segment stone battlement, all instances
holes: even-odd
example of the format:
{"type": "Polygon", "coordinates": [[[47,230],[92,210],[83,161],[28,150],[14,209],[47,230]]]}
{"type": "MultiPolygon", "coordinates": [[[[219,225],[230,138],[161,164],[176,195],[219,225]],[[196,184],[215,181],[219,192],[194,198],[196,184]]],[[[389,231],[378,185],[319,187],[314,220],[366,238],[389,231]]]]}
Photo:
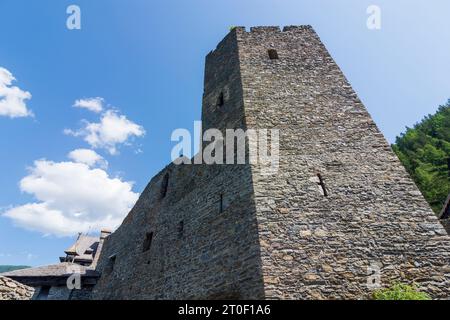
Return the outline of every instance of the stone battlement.
{"type": "Polygon", "coordinates": [[[308,25],[304,25],[296,26],[290,25],[292,26],[285,26],[282,28],[279,26],[259,26],[251,27],[249,32],[245,27],[241,26],[233,27],[232,31],[233,30],[235,30],[238,32],[243,32],[264,33],[270,33],[289,32],[302,31],[309,30],[313,30],[312,26],[308,25]]]}
{"type": "Polygon", "coordinates": [[[244,35],[248,33],[259,34],[274,34],[290,32],[289,33],[297,32],[301,33],[306,31],[310,32],[315,33],[314,29],[310,25],[306,25],[294,26],[284,26],[281,30],[281,27],[277,26],[261,26],[251,27],[249,31],[247,31],[246,27],[241,26],[237,26],[232,28],[229,33],[222,41],[218,43],[215,50],[211,50],[209,54],[213,54],[216,50],[222,47],[228,37],[232,37],[234,33],[237,34],[244,35]]]}

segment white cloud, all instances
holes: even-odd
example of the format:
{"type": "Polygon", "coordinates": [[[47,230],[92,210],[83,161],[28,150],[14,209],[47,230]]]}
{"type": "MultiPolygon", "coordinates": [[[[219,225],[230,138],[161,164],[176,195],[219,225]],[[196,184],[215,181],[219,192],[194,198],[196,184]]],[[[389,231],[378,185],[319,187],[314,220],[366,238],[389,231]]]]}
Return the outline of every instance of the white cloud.
{"type": "Polygon", "coordinates": [[[12,82],[16,80],[12,74],[7,69],[0,67],[0,116],[7,116],[11,118],[33,116],[33,114],[27,107],[25,101],[31,99],[31,95],[29,92],[21,90],[21,89],[15,86],[11,86],[12,82]]]}
{"type": "Polygon", "coordinates": [[[100,113],[103,109],[103,105],[104,99],[100,97],[95,97],[97,98],[92,98],[82,99],[76,100],[73,106],[76,107],[80,108],[84,108],[96,113],[100,113]]]}
{"type": "Polygon", "coordinates": [[[94,151],[89,149],[77,149],[72,151],[68,154],[68,158],[78,163],[83,163],[91,167],[95,166],[96,164],[100,166],[102,168],[106,169],[108,165],[108,163],[104,158],[94,151]]]}
{"type": "Polygon", "coordinates": [[[117,111],[111,110],[107,110],[102,116],[99,123],[93,123],[85,121],[84,128],[75,131],[68,129],[64,130],[64,134],[69,134],[75,136],[81,136],[92,148],[103,148],[113,155],[118,153],[117,148],[119,144],[130,144],[130,140],[135,137],[140,137],[144,135],[145,131],[143,127],[127,119],[126,116],[118,114],[117,111]]]}
{"type": "Polygon", "coordinates": [[[115,229],[120,223],[138,199],[138,194],[132,191],[132,183],[123,181],[118,178],[109,177],[106,171],[96,168],[90,168],[87,164],[74,162],[55,162],[44,160],[38,160],[30,170],[29,175],[23,178],[19,184],[22,191],[33,195],[37,201],[8,209],[3,215],[10,218],[18,225],[27,229],[58,236],[68,236],[83,232],[105,228],[115,229]]]}

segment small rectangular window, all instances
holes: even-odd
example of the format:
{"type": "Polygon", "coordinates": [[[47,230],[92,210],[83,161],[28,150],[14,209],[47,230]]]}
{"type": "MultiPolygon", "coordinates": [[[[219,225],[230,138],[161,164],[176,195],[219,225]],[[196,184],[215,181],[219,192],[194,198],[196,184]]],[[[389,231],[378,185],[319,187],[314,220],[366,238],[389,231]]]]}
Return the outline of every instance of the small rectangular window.
{"type": "Polygon", "coordinates": [[[224,105],[224,95],[222,91],[218,97],[217,102],[217,106],[220,107],[224,105]]]}
{"type": "Polygon", "coordinates": [[[279,59],[279,57],[277,51],[274,49],[269,49],[268,52],[269,57],[271,60],[278,59],[279,59]]]}
{"type": "Polygon", "coordinates": [[[108,257],[108,261],[107,265],[105,269],[106,273],[109,274],[114,270],[114,268],[116,261],[116,255],[114,254],[108,257]]]}
{"type": "Polygon", "coordinates": [[[153,232],[149,232],[151,233],[147,233],[144,241],[143,248],[143,252],[145,252],[149,250],[151,246],[153,236],[153,232]]]}
{"type": "Polygon", "coordinates": [[[219,209],[220,213],[222,213],[224,208],[223,207],[223,194],[220,194],[220,198],[219,209]]]}

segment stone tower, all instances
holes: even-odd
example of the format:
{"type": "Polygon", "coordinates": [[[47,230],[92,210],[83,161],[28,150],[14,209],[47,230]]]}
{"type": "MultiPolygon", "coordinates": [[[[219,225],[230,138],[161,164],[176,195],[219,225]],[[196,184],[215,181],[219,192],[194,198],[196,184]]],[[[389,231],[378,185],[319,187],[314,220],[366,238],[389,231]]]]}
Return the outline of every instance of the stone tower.
{"type": "Polygon", "coordinates": [[[98,299],[217,299],[233,298],[336,299],[367,298],[378,285],[389,285],[392,281],[413,282],[436,298],[450,297],[450,239],[380,132],[344,76],[310,26],[294,27],[257,27],[248,32],[243,28],[234,28],[206,58],[205,83],[202,114],[203,129],[280,129],[280,160],[278,173],[270,176],[262,175],[259,165],[169,165],[152,179],[123,223],[105,242],[98,268],[103,273],[92,295],[98,299]]]}

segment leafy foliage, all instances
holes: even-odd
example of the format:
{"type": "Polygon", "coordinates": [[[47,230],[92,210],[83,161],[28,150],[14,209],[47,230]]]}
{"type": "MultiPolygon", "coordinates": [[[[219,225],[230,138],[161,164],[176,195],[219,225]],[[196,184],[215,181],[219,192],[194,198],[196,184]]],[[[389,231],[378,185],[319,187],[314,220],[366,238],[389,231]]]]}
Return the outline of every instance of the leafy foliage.
{"type": "Polygon", "coordinates": [[[419,123],[412,128],[406,128],[406,132],[397,137],[393,149],[415,182],[430,205],[436,213],[439,213],[450,191],[450,99],[446,104],[439,107],[438,111],[433,115],[428,115],[419,123]]]}
{"type": "Polygon", "coordinates": [[[395,283],[389,288],[377,290],[373,293],[373,298],[376,300],[431,300],[431,298],[428,294],[423,292],[419,292],[416,287],[400,283],[395,283]]]}
{"type": "Polygon", "coordinates": [[[30,268],[29,266],[21,266],[5,265],[0,265],[0,273],[23,269],[30,268]]]}

